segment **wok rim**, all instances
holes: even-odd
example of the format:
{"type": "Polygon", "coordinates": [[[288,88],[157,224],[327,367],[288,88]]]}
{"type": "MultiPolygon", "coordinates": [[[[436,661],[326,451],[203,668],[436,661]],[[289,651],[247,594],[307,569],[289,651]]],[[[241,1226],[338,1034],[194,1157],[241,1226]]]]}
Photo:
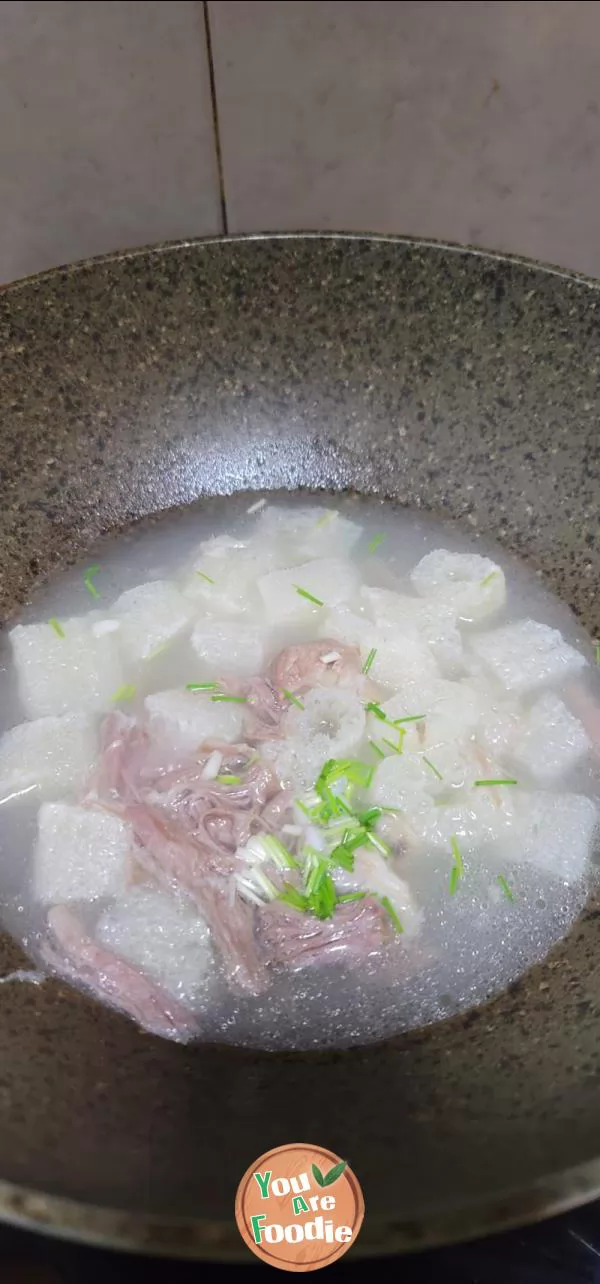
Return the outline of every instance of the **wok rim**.
{"type": "MultiPolygon", "coordinates": [[[[199,1217],[178,1218],[122,1210],[56,1195],[0,1178],[0,1223],[86,1245],[168,1258],[253,1264],[234,1223],[232,1193],[232,1215],[229,1221],[214,1221],[199,1217]]],[[[457,1206],[404,1222],[400,1215],[367,1215],[360,1238],[352,1250],[354,1260],[422,1251],[479,1239],[514,1228],[538,1223],[594,1201],[600,1194],[600,1151],[596,1157],[565,1169],[559,1168],[524,1186],[511,1187],[492,1198],[462,1200],[457,1206]]],[[[185,237],[111,251],[53,267],[0,284],[1,296],[62,277],[75,277],[86,270],[141,258],[186,250],[258,242],[358,242],[381,243],[466,256],[522,267],[600,291],[600,278],[526,256],[451,241],[394,233],[326,231],[264,231],[238,234],[185,237]]]]}

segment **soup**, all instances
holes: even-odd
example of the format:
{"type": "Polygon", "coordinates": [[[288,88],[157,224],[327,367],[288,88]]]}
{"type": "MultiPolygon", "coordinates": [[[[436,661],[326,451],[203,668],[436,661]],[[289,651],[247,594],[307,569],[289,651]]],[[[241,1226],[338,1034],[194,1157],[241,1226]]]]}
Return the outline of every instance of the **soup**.
{"type": "Polygon", "coordinates": [[[598,817],[599,680],[593,646],[568,610],[544,589],[535,574],[477,538],[377,499],[237,496],[164,516],[104,543],[87,562],[46,584],[3,637],[0,701],[5,721],[0,747],[0,886],[5,924],[36,960],[35,980],[56,973],[126,1013],[150,1032],[178,1040],[222,1041],[267,1048],[306,1048],[367,1042],[443,1018],[487,999],[547,953],[580,912],[589,890],[598,817]]]}

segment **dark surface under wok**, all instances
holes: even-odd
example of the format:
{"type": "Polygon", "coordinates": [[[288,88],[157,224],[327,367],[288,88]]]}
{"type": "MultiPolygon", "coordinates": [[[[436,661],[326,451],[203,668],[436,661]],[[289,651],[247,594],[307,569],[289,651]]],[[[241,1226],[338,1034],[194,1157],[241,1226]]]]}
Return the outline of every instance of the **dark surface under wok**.
{"type": "MultiPolygon", "coordinates": [[[[60,270],[10,288],[0,295],[0,533],[3,549],[0,608],[9,616],[40,576],[82,554],[100,534],[172,505],[245,488],[351,488],[419,506],[489,533],[540,569],[595,636],[598,632],[598,450],[600,293],[595,283],[513,260],[410,241],[300,237],[200,243],[162,248],[60,270]]],[[[232,1219],[237,1180],[256,1156],[288,1140],[314,1141],[348,1157],[364,1188],[367,1211],[359,1251],[389,1253],[479,1233],[590,1198],[600,1190],[600,1063],[598,906],[592,901],[566,941],[544,962],[487,1007],[378,1047],[324,1055],[273,1056],[164,1043],[58,983],[0,986],[0,1214],[105,1241],[203,1257],[246,1255],[232,1219]]],[[[0,945],[1,972],[22,963],[22,953],[5,938],[0,945]]]]}

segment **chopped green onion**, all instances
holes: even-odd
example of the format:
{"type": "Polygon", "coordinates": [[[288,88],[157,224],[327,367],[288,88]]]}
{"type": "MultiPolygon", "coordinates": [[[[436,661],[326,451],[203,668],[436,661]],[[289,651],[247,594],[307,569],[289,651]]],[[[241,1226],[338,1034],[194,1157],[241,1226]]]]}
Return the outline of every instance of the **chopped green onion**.
{"type": "Polygon", "coordinates": [[[404,931],[401,921],[392,902],[388,896],[378,897],[380,903],[387,912],[397,932],[402,934],[404,931]]]}
{"type": "Polygon", "coordinates": [[[145,657],[146,661],[150,661],[157,657],[168,649],[168,642],[164,642],[158,646],[145,657]]]}
{"type": "Polygon", "coordinates": [[[315,529],[322,528],[330,524],[333,520],[339,516],[338,512],[335,510],[328,510],[315,524],[315,529]]]}
{"type": "Polygon", "coordinates": [[[436,767],[426,755],[422,755],[423,760],[439,781],[443,781],[443,776],[436,767]]]}
{"type": "Polygon", "coordinates": [[[515,896],[510,887],[506,879],[503,875],[498,875],[497,881],[507,900],[514,902],[515,896]]]}
{"type": "Polygon", "coordinates": [[[450,842],[452,852],[454,859],[455,865],[458,871],[458,877],[462,877],[464,874],[464,866],[456,836],[452,835],[450,842]]]}
{"type": "Polygon", "coordinates": [[[133,684],[125,684],[118,688],[111,698],[111,702],[115,703],[120,702],[124,702],[132,700],[136,693],[136,686],[133,684]]]}
{"type": "Polygon", "coordinates": [[[486,787],[504,785],[518,785],[518,780],[511,778],[500,778],[498,779],[481,779],[474,782],[475,787],[486,787]]]}
{"type": "Polygon", "coordinates": [[[220,693],[211,696],[210,698],[212,702],[224,702],[243,703],[247,703],[247,697],[232,696],[220,693]]]}
{"type": "Polygon", "coordinates": [[[449,884],[449,892],[451,896],[455,895],[460,877],[459,869],[457,865],[453,865],[450,873],[449,884]]]}
{"type": "Polygon", "coordinates": [[[285,689],[282,693],[285,699],[289,701],[297,707],[303,711],[305,707],[301,700],[294,695],[291,691],[285,689]]]}
{"type": "Polygon", "coordinates": [[[486,575],[480,582],[480,587],[483,588],[487,587],[493,580],[499,576],[500,572],[495,570],[486,575]]]}
{"type": "Polygon", "coordinates": [[[387,745],[395,753],[400,755],[403,751],[403,741],[399,740],[398,744],[396,745],[390,740],[382,736],[382,743],[387,745]]]}
{"type": "Polygon", "coordinates": [[[203,683],[190,683],[186,684],[186,690],[193,691],[201,691],[216,690],[218,686],[218,682],[205,682],[203,683]]]}
{"type": "Polygon", "coordinates": [[[362,669],[363,674],[368,674],[371,667],[375,659],[377,652],[377,648],[372,648],[369,653],[365,662],[362,669]]]}
{"type": "Polygon", "coordinates": [[[387,723],[389,721],[383,709],[375,702],[370,701],[364,706],[366,711],[372,713],[380,720],[387,723]]]}
{"type": "Polygon", "coordinates": [[[296,592],[305,599],[318,607],[324,607],[324,602],[312,594],[307,590],[300,587],[301,586],[294,585],[296,592]]]}
{"type": "Polygon", "coordinates": [[[368,743],[372,749],[379,757],[383,759],[385,758],[385,754],[373,740],[369,739],[368,743]]]}
{"type": "Polygon", "coordinates": [[[309,905],[311,910],[318,918],[323,920],[331,917],[337,903],[337,895],[332,878],[328,872],[324,872],[314,888],[309,894],[309,905]]]}
{"type": "Polygon", "coordinates": [[[341,905],[361,900],[365,898],[366,892],[357,891],[343,894],[338,897],[338,905],[341,905]]]}
{"type": "Polygon", "coordinates": [[[231,774],[219,774],[216,778],[217,783],[226,784],[237,785],[241,783],[241,778],[239,775],[231,774]]]}
{"type": "Polygon", "coordinates": [[[331,853],[330,859],[335,864],[340,866],[348,872],[352,872],[354,868],[354,851],[344,843],[335,847],[331,853]]]}
{"type": "Polygon", "coordinates": [[[267,858],[272,860],[280,869],[287,868],[291,868],[295,869],[299,868],[298,862],[281,840],[277,836],[271,835],[260,835],[260,842],[267,858]]]}
{"type": "Polygon", "coordinates": [[[51,617],[48,622],[50,626],[54,631],[59,638],[64,639],[65,637],[65,633],[63,628],[60,623],[56,617],[51,617]]]}
{"type": "Polygon", "coordinates": [[[359,814],[358,820],[361,825],[367,828],[371,827],[380,819],[382,812],[382,808],[378,806],[374,806],[359,814]]]}
{"type": "Polygon", "coordinates": [[[374,553],[377,549],[385,540],[385,535],[381,533],[377,533],[373,538],[368,545],[368,553],[374,553]]]}
{"type": "Polygon", "coordinates": [[[309,906],[308,898],[300,893],[293,885],[285,882],[283,890],[277,897],[277,900],[289,905],[300,912],[307,913],[309,906]]]}
{"type": "Polygon", "coordinates": [[[93,577],[101,570],[100,565],[91,565],[85,572],[83,577],[84,585],[87,590],[93,598],[99,599],[100,595],[93,582],[93,577]]]}
{"type": "Polygon", "coordinates": [[[391,849],[388,844],[377,835],[371,831],[367,831],[367,836],[369,843],[379,851],[381,855],[388,857],[391,853],[391,849]]]}
{"type": "Polygon", "coordinates": [[[600,644],[597,644],[595,650],[595,654],[596,664],[600,665],[600,644]]]}
{"type": "Polygon", "coordinates": [[[212,585],[216,582],[209,576],[205,573],[201,571],[196,571],[195,574],[200,578],[212,585]]]}
{"type": "Polygon", "coordinates": [[[403,724],[410,723],[422,720],[427,716],[425,715],[410,715],[412,716],[404,717],[393,720],[393,726],[400,726],[403,724]]]}

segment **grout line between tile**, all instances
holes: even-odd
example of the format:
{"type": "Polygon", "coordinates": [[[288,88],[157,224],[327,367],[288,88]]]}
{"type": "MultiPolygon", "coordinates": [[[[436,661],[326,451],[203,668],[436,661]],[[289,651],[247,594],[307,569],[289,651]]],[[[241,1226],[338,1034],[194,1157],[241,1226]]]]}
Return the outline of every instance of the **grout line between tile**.
{"type": "Polygon", "coordinates": [[[227,207],[219,122],[218,115],[217,97],[213,56],[212,40],[208,0],[203,0],[203,9],[209,76],[214,138],[217,165],[222,231],[226,237],[229,233],[227,207]]]}

